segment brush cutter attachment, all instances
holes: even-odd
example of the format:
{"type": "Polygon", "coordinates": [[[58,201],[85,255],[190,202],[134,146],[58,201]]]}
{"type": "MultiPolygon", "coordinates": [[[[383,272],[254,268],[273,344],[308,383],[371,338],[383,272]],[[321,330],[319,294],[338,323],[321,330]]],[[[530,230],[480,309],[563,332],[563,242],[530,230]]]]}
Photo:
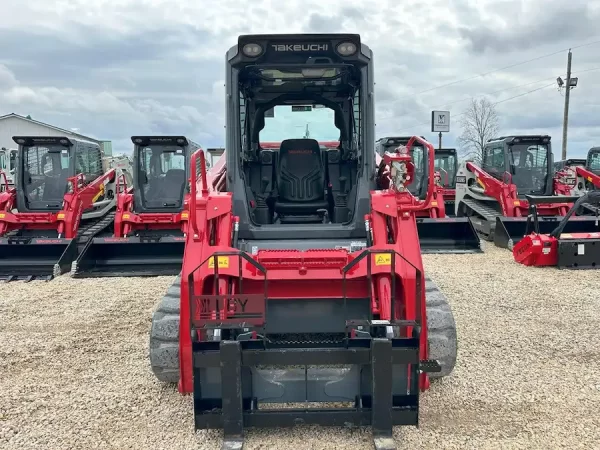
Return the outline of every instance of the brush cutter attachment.
{"type": "Polygon", "coordinates": [[[527,235],[514,246],[513,253],[515,261],[528,266],[557,266],[558,268],[587,269],[600,267],[600,229],[597,216],[596,219],[596,232],[570,233],[564,232],[569,223],[573,219],[572,215],[585,203],[596,205],[600,205],[600,191],[591,191],[580,197],[571,197],[575,204],[550,233],[542,234],[540,230],[536,206],[538,199],[528,196],[530,208],[527,224],[527,235]]]}
{"type": "MultiPolygon", "coordinates": [[[[518,242],[532,230],[528,228],[528,223],[531,219],[531,212],[528,217],[497,217],[494,238],[494,242],[496,246],[503,248],[513,249],[515,244],[518,242]]],[[[592,216],[574,216],[564,223],[563,233],[591,233],[599,231],[596,218],[592,216]]],[[[550,234],[561,222],[565,216],[537,216],[539,234],[550,234]]],[[[574,201],[580,197],[558,196],[539,196],[527,195],[525,198],[533,200],[534,204],[569,203],[574,201]]]]}
{"type": "Polygon", "coordinates": [[[435,253],[473,253],[482,252],[481,248],[480,239],[473,226],[469,218],[465,217],[457,218],[417,218],[417,227],[422,254],[435,253]]]}

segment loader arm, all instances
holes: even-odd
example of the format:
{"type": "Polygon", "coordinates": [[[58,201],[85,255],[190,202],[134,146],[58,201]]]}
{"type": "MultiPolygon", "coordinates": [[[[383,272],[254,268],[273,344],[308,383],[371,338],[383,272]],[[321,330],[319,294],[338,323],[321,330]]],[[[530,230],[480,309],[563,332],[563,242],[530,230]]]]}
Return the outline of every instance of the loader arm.
{"type": "Polygon", "coordinates": [[[516,187],[512,182],[511,175],[505,172],[502,181],[492,176],[472,162],[466,162],[467,169],[475,175],[477,183],[481,186],[483,194],[496,199],[502,210],[502,215],[509,217],[518,217],[522,215],[519,207],[520,203],[517,197],[517,192],[516,187]]]}
{"type": "Polygon", "coordinates": [[[594,187],[599,188],[600,188],[600,175],[597,174],[588,169],[583,167],[577,166],[575,169],[577,176],[584,178],[587,182],[591,183],[594,187]]]}

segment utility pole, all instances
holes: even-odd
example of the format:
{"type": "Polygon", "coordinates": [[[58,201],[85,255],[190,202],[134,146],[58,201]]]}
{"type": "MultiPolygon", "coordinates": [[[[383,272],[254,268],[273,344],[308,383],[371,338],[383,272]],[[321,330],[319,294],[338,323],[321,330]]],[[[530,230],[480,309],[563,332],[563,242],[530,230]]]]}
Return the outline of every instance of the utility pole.
{"type": "Polygon", "coordinates": [[[562,148],[562,160],[566,160],[567,150],[567,136],[568,122],[569,104],[571,85],[571,70],[572,54],[570,48],[568,54],[566,87],[565,98],[563,125],[562,148]]]}
{"type": "Polygon", "coordinates": [[[440,151],[442,148],[442,132],[439,132],[438,136],[439,138],[439,147],[438,147],[440,151]]]}

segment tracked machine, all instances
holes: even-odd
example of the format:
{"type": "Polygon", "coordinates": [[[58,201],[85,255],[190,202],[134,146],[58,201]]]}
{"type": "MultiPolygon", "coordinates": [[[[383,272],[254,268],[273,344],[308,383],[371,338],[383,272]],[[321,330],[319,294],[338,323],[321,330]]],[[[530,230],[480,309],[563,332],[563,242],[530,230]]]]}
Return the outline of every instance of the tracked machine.
{"type": "MultiPolygon", "coordinates": [[[[508,136],[489,140],[484,147],[482,167],[470,161],[460,165],[456,179],[456,216],[469,216],[475,228],[486,240],[492,241],[499,247],[511,249],[526,233],[526,224],[529,207],[527,196],[544,197],[543,201],[538,201],[537,210],[539,227],[542,233],[548,233],[553,230],[572,205],[569,200],[568,196],[554,195],[553,168],[552,154],[549,136],[535,136],[508,136]]],[[[572,216],[565,226],[565,232],[586,232],[595,229],[593,218],[582,216],[572,216]]]]}
{"type": "MultiPolygon", "coordinates": [[[[448,207],[446,199],[454,199],[454,191],[450,188],[456,169],[452,170],[452,164],[456,164],[455,151],[453,161],[451,149],[447,149],[442,153],[436,151],[434,170],[430,172],[429,165],[429,157],[424,147],[417,142],[412,148],[410,153],[415,169],[414,174],[415,178],[407,188],[413,195],[422,200],[426,198],[429,178],[434,178],[434,191],[431,202],[422,205],[422,209],[414,212],[416,217],[421,249],[422,253],[473,253],[482,251],[479,237],[468,217],[449,217],[446,213],[448,207]]],[[[405,145],[412,137],[383,137],[376,142],[377,162],[380,174],[387,169],[382,157],[387,151],[394,152],[397,147],[405,145]]],[[[379,178],[387,183],[387,177],[379,178]]],[[[385,183],[381,188],[388,188],[385,183]]]]}
{"type": "MultiPolygon", "coordinates": [[[[590,191],[600,190],[600,148],[596,147],[589,150],[587,159],[577,160],[567,160],[565,166],[560,169],[556,174],[554,178],[555,193],[564,195],[581,196],[590,191]]],[[[597,205],[585,202],[583,202],[575,214],[582,215],[591,215],[595,216],[599,214],[597,205]]]]}
{"type": "Polygon", "coordinates": [[[133,185],[128,185],[123,177],[118,182],[117,207],[113,223],[87,243],[71,266],[71,275],[76,278],[118,276],[147,276],[176,275],[181,271],[188,220],[189,184],[191,156],[201,147],[184,136],[133,136],[134,152],[134,164],[133,185]]]}
{"type": "MultiPolygon", "coordinates": [[[[313,35],[240,35],[237,45],[227,52],[226,77],[227,94],[226,183],[221,190],[204,177],[204,152],[194,157],[191,183],[190,214],[182,272],[163,299],[153,317],[150,342],[150,359],[153,371],[161,381],[178,383],[180,392],[194,395],[195,429],[223,428],[223,449],[242,449],[245,427],[282,427],[308,423],[329,426],[371,426],[376,449],[393,449],[392,426],[418,424],[420,391],[428,389],[431,378],[450,374],[456,361],[456,330],[450,306],[435,284],[424,275],[414,212],[429,204],[435,188],[430,177],[426,199],[418,200],[407,190],[413,169],[410,156],[401,152],[383,154],[392,183],[389,190],[377,190],[374,142],[373,60],[371,51],[355,34],[321,34],[313,35]],[[278,150],[260,149],[260,132],[265,126],[265,111],[277,105],[297,104],[320,104],[332,110],[340,136],[338,148],[323,150],[316,139],[283,139],[278,150]],[[292,408],[273,407],[279,403],[295,403],[292,408]]],[[[417,143],[427,149],[433,171],[433,145],[416,136],[407,143],[408,152],[417,143]]]]}
{"type": "Polygon", "coordinates": [[[0,193],[0,277],[6,280],[44,278],[48,280],[67,271],[82,245],[111,223],[114,214],[116,182],[119,177],[128,177],[128,172],[113,168],[105,170],[101,150],[97,143],[68,137],[47,137],[15,136],[14,141],[19,145],[16,161],[15,186],[0,193]]]}

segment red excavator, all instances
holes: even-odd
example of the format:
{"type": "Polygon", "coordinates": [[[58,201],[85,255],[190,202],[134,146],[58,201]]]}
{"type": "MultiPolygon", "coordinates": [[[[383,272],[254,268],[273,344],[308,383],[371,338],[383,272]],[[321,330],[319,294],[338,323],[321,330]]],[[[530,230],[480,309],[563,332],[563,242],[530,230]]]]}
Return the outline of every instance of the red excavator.
{"type": "Polygon", "coordinates": [[[42,278],[50,279],[67,271],[83,245],[112,221],[112,210],[115,205],[115,185],[119,176],[129,176],[126,170],[113,168],[107,170],[99,144],[71,137],[14,136],[14,140],[18,145],[14,188],[8,188],[5,176],[0,177],[6,184],[4,192],[0,193],[0,278],[7,280],[42,278]]]}
{"type": "Polygon", "coordinates": [[[418,142],[429,154],[429,171],[433,174],[434,148],[429,142],[414,136],[402,150],[383,154],[391,188],[378,189],[374,147],[373,66],[371,51],[356,34],[325,34],[317,35],[241,35],[236,46],[227,52],[227,126],[226,182],[216,189],[217,172],[207,178],[203,152],[193,155],[189,221],[182,272],[159,305],[153,317],[150,344],[151,369],[161,381],[178,383],[180,392],[192,394],[196,429],[223,428],[223,449],[242,449],[245,427],[292,427],[300,423],[333,426],[371,426],[376,450],[395,449],[392,426],[419,424],[419,394],[429,387],[429,379],[450,374],[456,361],[456,329],[448,301],[424,272],[414,211],[429,207],[435,189],[433,177],[429,178],[426,198],[418,199],[408,191],[415,170],[409,152],[418,142]],[[277,131],[282,138],[278,150],[262,148],[260,137],[273,107],[293,114],[294,108],[310,111],[305,105],[325,107],[332,126],[340,133],[339,147],[323,149],[316,139],[287,139],[283,136],[294,133],[294,127],[271,122],[268,142],[277,131]],[[272,404],[298,402],[314,407],[278,408],[272,404]]]}

